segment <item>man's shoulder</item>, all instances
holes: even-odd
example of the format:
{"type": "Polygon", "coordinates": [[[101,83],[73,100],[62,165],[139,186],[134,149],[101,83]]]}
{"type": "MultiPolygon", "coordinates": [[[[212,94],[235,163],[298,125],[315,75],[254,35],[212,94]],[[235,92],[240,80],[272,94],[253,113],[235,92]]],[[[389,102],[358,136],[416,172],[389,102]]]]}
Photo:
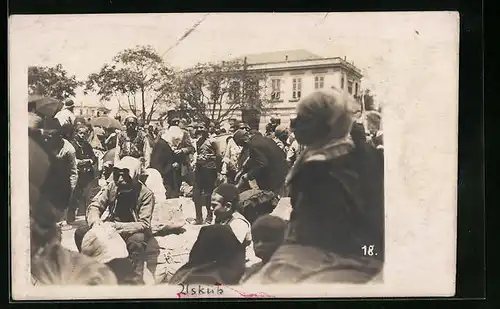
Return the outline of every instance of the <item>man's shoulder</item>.
{"type": "Polygon", "coordinates": [[[154,195],[153,191],[149,188],[142,182],[140,182],[141,186],[140,195],[144,197],[154,195]]]}
{"type": "Polygon", "coordinates": [[[251,225],[247,219],[240,213],[236,211],[235,211],[232,216],[233,218],[230,223],[231,224],[236,224],[243,223],[250,227],[251,225]]]}
{"type": "Polygon", "coordinates": [[[68,113],[68,110],[67,109],[64,109],[60,110],[60,111],[56,113],[56,116],[64,115],[68,113]]]}
{"type": "Polygon", "coordinates": [[[75,153],[76,151],[76,150],[74,146],[71,142],[66,139],[63,138],[63,140],[64,146],[69,153],[75,153]]]}

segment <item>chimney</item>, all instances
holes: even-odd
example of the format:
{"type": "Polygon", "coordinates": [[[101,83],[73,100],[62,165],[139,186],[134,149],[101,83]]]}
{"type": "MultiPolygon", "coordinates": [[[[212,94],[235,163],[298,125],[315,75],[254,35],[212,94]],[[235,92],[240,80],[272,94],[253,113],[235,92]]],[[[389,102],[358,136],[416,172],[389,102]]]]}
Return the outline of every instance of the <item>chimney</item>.
{"type": "Polygon", "coordinates": [[[285,55],[285,61],[288,62],[288,55],[285,55]]]}
{"type": "Polygon", "coordinates": [[[344,61],[346,61],[346,56],[344,56],[344,61]]]}

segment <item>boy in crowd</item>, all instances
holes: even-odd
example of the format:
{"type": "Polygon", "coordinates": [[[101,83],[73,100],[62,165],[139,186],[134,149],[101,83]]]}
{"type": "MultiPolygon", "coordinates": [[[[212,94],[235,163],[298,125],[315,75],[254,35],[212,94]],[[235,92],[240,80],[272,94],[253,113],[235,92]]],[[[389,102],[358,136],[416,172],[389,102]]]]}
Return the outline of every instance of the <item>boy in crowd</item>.
{"type": "Polygon", "coordinates": [[[251,226],[247,219],[240,213],[237,210],[239,206],[239,193],[238,188],[234,185],[226,183],[223,183],[214,190],[211,197],[211,206],[215,215],[215,223],[226,225],[230,226],[238,241],[246,247],[251,243],[251,237],[250,230],[251,226]]]}
{"type": "Polygon", "coordinates": [[[274,253],[283,242],[286,228],[286,222],[282,219],[276,216],[270,215],[263,215],[255,221],[251,228],[251,233],[253,241],[253,246],[255,254],[261,261],[249,267],[240,281],[243,283],[254,274],[258,272],[270,259],[274,253]]]}

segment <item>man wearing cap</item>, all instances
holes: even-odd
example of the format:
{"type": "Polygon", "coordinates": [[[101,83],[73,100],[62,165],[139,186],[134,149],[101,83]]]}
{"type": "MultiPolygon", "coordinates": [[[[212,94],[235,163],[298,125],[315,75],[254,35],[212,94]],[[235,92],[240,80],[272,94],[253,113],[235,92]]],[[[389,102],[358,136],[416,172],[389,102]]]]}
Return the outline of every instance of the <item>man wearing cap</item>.
{"type": "Polygon", "coordinates": [[[193,200],[195,205],[196,219],[193,223],[197,225],[205,223],[210,224],[213,219],[213,213],[210,204],[211,195],[216,185],[217,177],[217,147],[215,141],[209,136],[208,127],[202,123],[198,125],[197,134],[199,137],[196,142],[196,148],[197,152],[195,162],[195,167],[193,195],[193,200]],[[202,215],[202,209],[204,205],[207,209],[207,216],[204,222],[203,220],[202,215]]]}
{"type": "Polygon", "coordinates": [[[75,120],[76,116],[74,114],[74,105],[75,107],[73,100],[68,99],[70,100],[65,101],[64,106],[61,111],[58,112],[55,116],[55,117],[59,122],[62,127],[66,124],[73,124],[75,120]]]}
{"type": "Polygon", "coordinates": [[[148,168],[150,164],[151,149],[149,143],[146,133],[142,130],[139,130],[139,122],[137,116],[130,114],[123,120],[126,128],[125,132],[120,132],[117,137],[116,151],[115,154],[115,165],[122,157],[129,156],[140,159],[143,163],[143,169],[148,168]]]}
{"type": "Polygon", "coordinates": [[[151,229],[151,219],[155,202],[153,192],[144,185],[139,179],[141,164],[139,159],[127,156],[121,159],[113,168],[113,181],[110,181],[94,198],[88,207],[86,217],[88,225],[78,228],[75,232],[75,242],[80,251],[84,235],[93,227],[101,224],[104,222],[111,222],[118,233],[121,235],[125,242],[129,253],[129,259],[133,268],[133,282],[139,284],[143,284],[144,261],[144,255],[147,244],[152,234],[151,229]],[[106,216],[102,217],[106,210],[110,211],[106,216]]]}

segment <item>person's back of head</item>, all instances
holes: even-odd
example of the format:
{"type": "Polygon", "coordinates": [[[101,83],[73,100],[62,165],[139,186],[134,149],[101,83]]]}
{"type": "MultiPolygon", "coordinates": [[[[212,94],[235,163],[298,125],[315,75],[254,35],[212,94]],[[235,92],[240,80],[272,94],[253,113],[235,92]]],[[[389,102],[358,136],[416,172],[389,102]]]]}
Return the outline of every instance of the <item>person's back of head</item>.
{"type": "Polygon", "coordinates": [[[287,225],[283,219],[279,217],[271,215],[262,215],[253,223],[251,228],[252,238],[254,245],[254,250],[257,257],[261,258],[266,263],[283,242],[287,225]]]}
{"type": "Polygon", "coordinates": [[[288,128],[284,125],[281,124],[277,126],[274,131],[275,135],[275,137],[284,142],[286,142],[288,138],[288,128]]]}

